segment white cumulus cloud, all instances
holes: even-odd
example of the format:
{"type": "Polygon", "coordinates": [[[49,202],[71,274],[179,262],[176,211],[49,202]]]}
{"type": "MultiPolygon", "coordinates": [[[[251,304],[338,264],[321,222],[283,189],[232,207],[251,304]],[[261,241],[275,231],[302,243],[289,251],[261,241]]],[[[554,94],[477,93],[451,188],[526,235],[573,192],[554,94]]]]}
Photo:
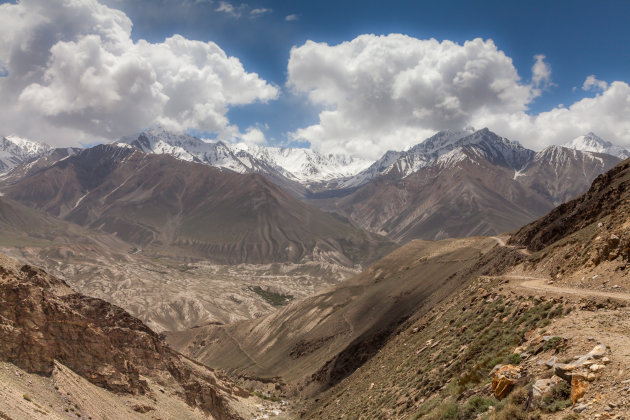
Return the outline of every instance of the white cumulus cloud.
{"type": "Polygon", "coordinates": [[[467,125],[477,113],[522,112],[536,93],[531,86],[523,84],[510,58],[497,48],[492,40],[475,39],[461,45],[450,41],[422,40],[399,34],[386,36],[362,35],[351,41],[332,46],[311,41],[292,49],[288,66],[288,86],[296,92],[306,95],[311,102],[323,106],[319,123],[296,131],[293,135],[296,139],[309,141],[316,148],[334,152],[346,152],[374,158],[387,149],[400,149],[418,142],[437,130],[467,125]]]}
{"type": "Polygon", "coordinates": [[[590,130],[614,142],[630,145],[630,90],[625,82],[616,82],[607,87],[592,77],[585,82],[585,88],[595,87],[604,91],[595,98],[585,98],[568,107],[559,106],[547,112],[533,114],[528,111],[532,101],[552,84],[550,67],[542,54],[534,56],[530,83],[523,82],[511,59],[490,40],[475,39],[461,44],[449,41],[422,40],[399,34],[391,34],[386,36],[362,35],[350,41],[335,45],[310,41],[300,46],[292,48],[288,65],[288,87],[298,95],[304,95],[309,102],[322,108],[318,122],[290,133],[293,139],[310,142],[313,148],[330,152],[348,153],[374,159],[391,149],[403,149],[417,143],[441,129],[460,128],[469,125],[480,128],[486,126],[531,148],[539,149],[550,144],[561,144],[590,130]]]}
{"type": "Polygon", "coordinates": [[[568,107],[558,106],[549,111],[533,115],[529,115],[523,112],[510,114],[480,115],[475,122],[476,126],[488,126],[505,136],[515,139],[532,148],[539,149],[551,144],[561,144],[585,133],[592,131],[605,139],[622,146],[629,147],[630,143],[630,93],[630,84],[620,81],[614,81],[600,94],[591,98],[584,98],[574,103],[568,107]]]}
{"type": "Polygon", "coordinates": [[[224,131],[234,131],[226,115],[231,106],[275,99],[279,90],[254,73],[246,72],[238,58],[228,56],[216,43],[195,41],[176,35],[157,43],[131,40],[132,21],[122,12],[105,6],[94,0],[22,0],[18,4],[0,4],[0,61],[6,69],[7,76],[0,78],[0,93],[5,104],[0,120],[2,130],[61,144],[117,138],[156,123],[177,130],[195,129],[220,134],[224,131]]]}

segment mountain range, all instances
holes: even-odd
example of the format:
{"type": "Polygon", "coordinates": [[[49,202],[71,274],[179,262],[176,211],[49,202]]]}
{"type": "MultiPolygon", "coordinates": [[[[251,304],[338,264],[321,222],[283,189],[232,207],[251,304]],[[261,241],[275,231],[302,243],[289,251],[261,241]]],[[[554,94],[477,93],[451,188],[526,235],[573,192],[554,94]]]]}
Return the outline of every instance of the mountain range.
{"type": "MultiPolygon", "coordinates": [[[[219,169],[215,176],[225,178],[257,174],[267,179],[270,183],[257,179],[258,186],[246,192],[245,184],[231,185],[233,201],[222,210],[214,198],[212,206],[222,214],[230,214],[229,207],[240,208],[236,203],[251,202],[254,189],[274,189],[265,199],[279,194],[276,185],[299,201],[282,194],[282,208],[293,206],[293,214],[305,211],[301,201],[342,217],[324,224],[328,233],[348,223],[402,243],[415,238],[432,239],[478,235],[493,235],[519,227],[583,192],[594,178],[619,162],[628,152],[590,133],[575,139],[564,146],[550,146],[537,153],[486,129],[443,130],[406,151],[389,151],[373,163],[340,155],[318,153],[307,149],[266,147],[210,141],[157,128],[121,140],[110,145],[122,155],[136,149],[146,156],[171,156],[200,172],[195,164],[219,169]]],[[[4,185],[22,183],[6,191],[18,200],[47,210],[56,216],[123,235],[127,240],[145,249],[150,243],[155,247],[192,247],[194,256],[222,255],[221,261],[240,261],[301,260],[314,247],[317,240],[296,247],[290,234],[256,232],[257,240],[240,238],[236,244],[218,246],[198,236],[211,235],[222,237],[220,231],[207,230],[197,231],[196,225],[177,222],[188,210],[176,210],[177,203],[195,198],[163,195],[161,203],[169,207],[168,217],[142,221],[130,210],[115,210],[91,191],[80,173],[68,176],[81,184],[69,192],[67,185],[62,196],[48,197],[57,203],[42,203],[43,198],[27,197],[31,190],[23,187],[31,174],[42,172],[35,179],[61,175],[58,170],[47,170],[58,162],[85,160],[83,173],[100,158],[86,157],[106,152],[103,145],[93,149],[100,152],[85,153],[78,149],[52,149],[47,146],[36,147],[22,139],[15,144],[30,144],[31,155],[41,157],[28,160],[19,153],[7,160],[14,169],[4,176],[4,185]],[[108,206],[106,211],[95,207],[96,202],[108,206]]],[[[139,185],[145,182],[141,196],[146,197],[148,185],[140,176],[148,177],[150,173],[131,174],[141,168],[128,166],[126,175],[111,179],[103,191],[103,196],[120,186],[117,194],[128,190],[130,184],[120,185],[128,178],[139,185]]],[[[351,265],[353,258],[341,257],[338,236],[324,248],[337,250],[336,260],[351,265]]],[[[151,187],[167,182],[175,190],[182,187],[167,174],[156,171],[169,179],[151,187]]],[[[201,205],[195,217],[198,222],[202,210],[208,216],[213,213],[201,205]]],[[[5,138],[6,155],[19,146],[6,147],[12,138],[5,138]]],[[[240,218],[234,214],[234,220],[253,220],[254,214],[240,218]]],[[[134,206],[140,205],[131,193],[127,197],[134,206]]],[[[299,217],[294,217],[296,229],[303,224],[299,217]]],[[[49,191],[62,187],[60,181],[47,181],[57,183],[49,191]]],[[[304,228],[322,230],[314,224],[304,228]]],[[[115,165],[124,164],[122,157],[115,165]]],[[[268,225],[276,226],[279,220],[268,225]]],[[[153,203],[155,209],[163,208],[153,203]]]]}
{"type": "Polygon", "coordinates": [[[68,156],[19,180],[3,189],[3,194],[30,207],[42,210],[58,218],[93,229],[113,234],[147,254],[175,256],[186,259],[205,259],[219,263],[250,263],[324,261],[350,266],[375,259],[392,247],[388,241],[354,227],[339,217],[326,213],[296,199],[260,175],[238,173],[195,162],[184,161],[169,155],[146,154],[127,144],[119,143],[111,145],[99,145],[68,156]]]}
{"type": "Polygon", "coordinates": [[[584,152],[556,146],[551,146],[537,153],[485,129],[477,131],[449,131],[441,132],[405,152],[398,153],[390,152],[366,170],[347,181],[347,185],[359,185],[340,194],[315,194],[309,201],[329,211],[337,212],[365,229],[380,233],[400,242],[416,238],[431,239],[477,235],[495,235],[518,227],[549,211],[555,206],[583,192],[594,178],[620,161],[616,156],[591,152],[584,152]]]}

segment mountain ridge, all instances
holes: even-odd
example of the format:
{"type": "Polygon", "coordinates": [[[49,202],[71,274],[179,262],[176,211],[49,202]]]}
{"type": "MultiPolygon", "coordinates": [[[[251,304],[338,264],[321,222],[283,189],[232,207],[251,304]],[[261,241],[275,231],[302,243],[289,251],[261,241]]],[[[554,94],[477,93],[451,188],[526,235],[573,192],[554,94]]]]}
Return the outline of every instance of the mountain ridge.
{"type": "Polygon", "coordinates": [[[228,263],[321,260],[352,266],[381,255],[379,249],[388,247],[388,241],[357,229],[336,216],[328,214],[296,199],[259,174],[240,174],[194,162],[186,162],[167,155],[146,154],[131,146],[99,145],[63,159],[3,189],[7,196],[27,205],[80,225],[114,234],[148,252],[173,254],[180,257],[203,258],[228,263]]]}

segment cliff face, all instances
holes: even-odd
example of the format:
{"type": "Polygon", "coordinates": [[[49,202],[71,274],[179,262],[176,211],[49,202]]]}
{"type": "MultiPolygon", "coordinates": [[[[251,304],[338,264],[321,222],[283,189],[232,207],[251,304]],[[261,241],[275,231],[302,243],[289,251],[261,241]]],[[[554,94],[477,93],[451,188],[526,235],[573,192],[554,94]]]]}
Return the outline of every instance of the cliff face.
{"type": "Polygon", "coordinates": [[[0,361],[9,362],[28,372],[48,376],[52,375],[56,360],[95,385],[117,393],[144,394],[150,389],[145,378],[152,378],[171,387],[189,406],[198,407],[215,418],[224,419],[240,418],[230,405],[234,401],[247,396],[247,392],[235,386],[212,371],[192,363],[168,347],[157,334],[123,310],[102,300],[87,297],[74,292],[65,282],[29,265],[21,266],[3,256],[0,260],[0,361]]]}

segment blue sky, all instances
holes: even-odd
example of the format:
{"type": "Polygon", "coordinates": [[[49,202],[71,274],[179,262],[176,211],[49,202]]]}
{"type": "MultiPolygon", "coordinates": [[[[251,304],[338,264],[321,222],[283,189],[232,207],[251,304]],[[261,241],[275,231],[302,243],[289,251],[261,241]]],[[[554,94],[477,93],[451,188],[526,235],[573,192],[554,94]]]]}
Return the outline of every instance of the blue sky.
{"type": "MultiPolygon", "coordinates": [[[[386,148],[364,131],[352,131],[348,128],[341,132],[355,140],[353,148],[345,149],[338,138],[335,143],[326,143],[320,136],[336,136],[322,121],[321,110],[326,109],[340,112],[339,118],[351,118],[355,115],[341,108],[350,106],[341,99],[326,104],[309,98],[310,92],[318,92],[320,87],[298,75],[291,77],[293,89],[288,88],[288,65],[292,47],[301,47],[309,40],[333,46],[351,41],[364,34],[386,35],[396,33],[420,40],[452,41],[460,45],[476,38],[494,41],[497,50],[509,58],[520,78],[521,87],[532,84],[532,68],[536,55],[544,55],[544,66],[551,74],[537,87],[540,91],[514,106],[524,108],[527,115],[535,117],[558,108],[561,104],[568,107],[585,98],[604,95],[614,81],[629,82],[630,68],[630,1],[449,1],[269,1],[227,2],[204,0],[100,0],[102,4],[123,11],[134,25],[130,36],[135,43],[142,39],[157,44],[176,34],[190,40],[215,42],[227,55],[238,59],[246,72],[258,74],[259,78],[278,90],[275,96],[264,92],[252,100],[226,102],[225,117],[243,133],[248,127],[260,129],[268,144],[312,144],[322,148],[330,146],[340,151],[355,152],[361,149],[361,142],[368,142],[374,155],[386,148]],[[589,75],[607,84],[588,90],[582,88],[589,75]],[[296,132],[310,126],[318,130],[296,132]]],[[[482,117],[470,117],[471,122],[495,122],[499,133],[539,148],[546,143],[557,143],[574,134],[569,128],[572,120],[567,119],[562,127],[549,127],[549,121],[558,119],[552,115],[526,123],[532,125],[520,133],[516,127],[523,127],[526,116],[521,115],[508,125],[504,116],[487,116],[487,109],[482,117]],[[532,134],[545,131],[545,136],[532,134]]],[[[582,124],[579,130],[593,130],[620,144],[630,144],[630,128],[621,121],[617,127],[582,124]]],[[[413,122],[416,131],[400,131],[400,137],[409,132],[410,139],[397,142],[389,139],[393,146],[403,147],[418,141],[415,137],[443,127],[444,123],[413,122]]],[[[216,135],[208,124],[197,127],[186,126],[186,130],[216,135]]],[[[53,123],[59,125],[71,120],[65,115],[55,115],[53,123]]],[[[85,135],[103,135],[99,130],[85,130],[85,135]]],[[[337,69],[321,68],[323,74],[335,74],[337,69]]],[[[353,126],[366,126],[364,122],[356,121],[353,126]]],[[[345,96],[350,97],[357,92],[347,92],[345,96]]],[[[46,118],[53,121],[47,109],[46,118]]],[[[0,58],[0,65],[8,68],[0,58]]]]}
{"type": "MultiPolygon", "coordinates": [[[[592,93],[579,89],[586,76],[593,74],[603,81],[630,80],[630,1],[582,1],[578,0],[540,1],[439,1],[296,1],[233,2],[234,6],[249,5],[248,9],[267,8],[272,11],[253,19],[244,10],[240,18],[217,11],[217,3],[189,2],[182,6],[181,0],[113,1],[108,3],[125,11],[134,21],[134,38],[145,38],[156,42],[177,32],[192,39],[216,41],[228,54],[238,57],[247,69],[280,86],[285,85],[287,64],[291,47],[312,40],[334,44],[349,40],[366,33],[380,34],[403,33],[420,39],[433,38],[461,43],[478,37],[492,39],[513,61],[522,78],[529,79],[534,54],[544,54],[553,72],[553,86],[530,104],[530,114],[548,110],[560,104],[569,104],[592,93]],[[287,15],[297,15],[297,21],[284,21],[287,15]],[[160,1],[164,7],[154,7],[160,1]]],[[[274,103],[233,108],[230,117],[241,126],[267,122],[273,137],[280,140],[284,133],[317,120],[317,109],[296,99],[287,93],[274,103]]]]}

